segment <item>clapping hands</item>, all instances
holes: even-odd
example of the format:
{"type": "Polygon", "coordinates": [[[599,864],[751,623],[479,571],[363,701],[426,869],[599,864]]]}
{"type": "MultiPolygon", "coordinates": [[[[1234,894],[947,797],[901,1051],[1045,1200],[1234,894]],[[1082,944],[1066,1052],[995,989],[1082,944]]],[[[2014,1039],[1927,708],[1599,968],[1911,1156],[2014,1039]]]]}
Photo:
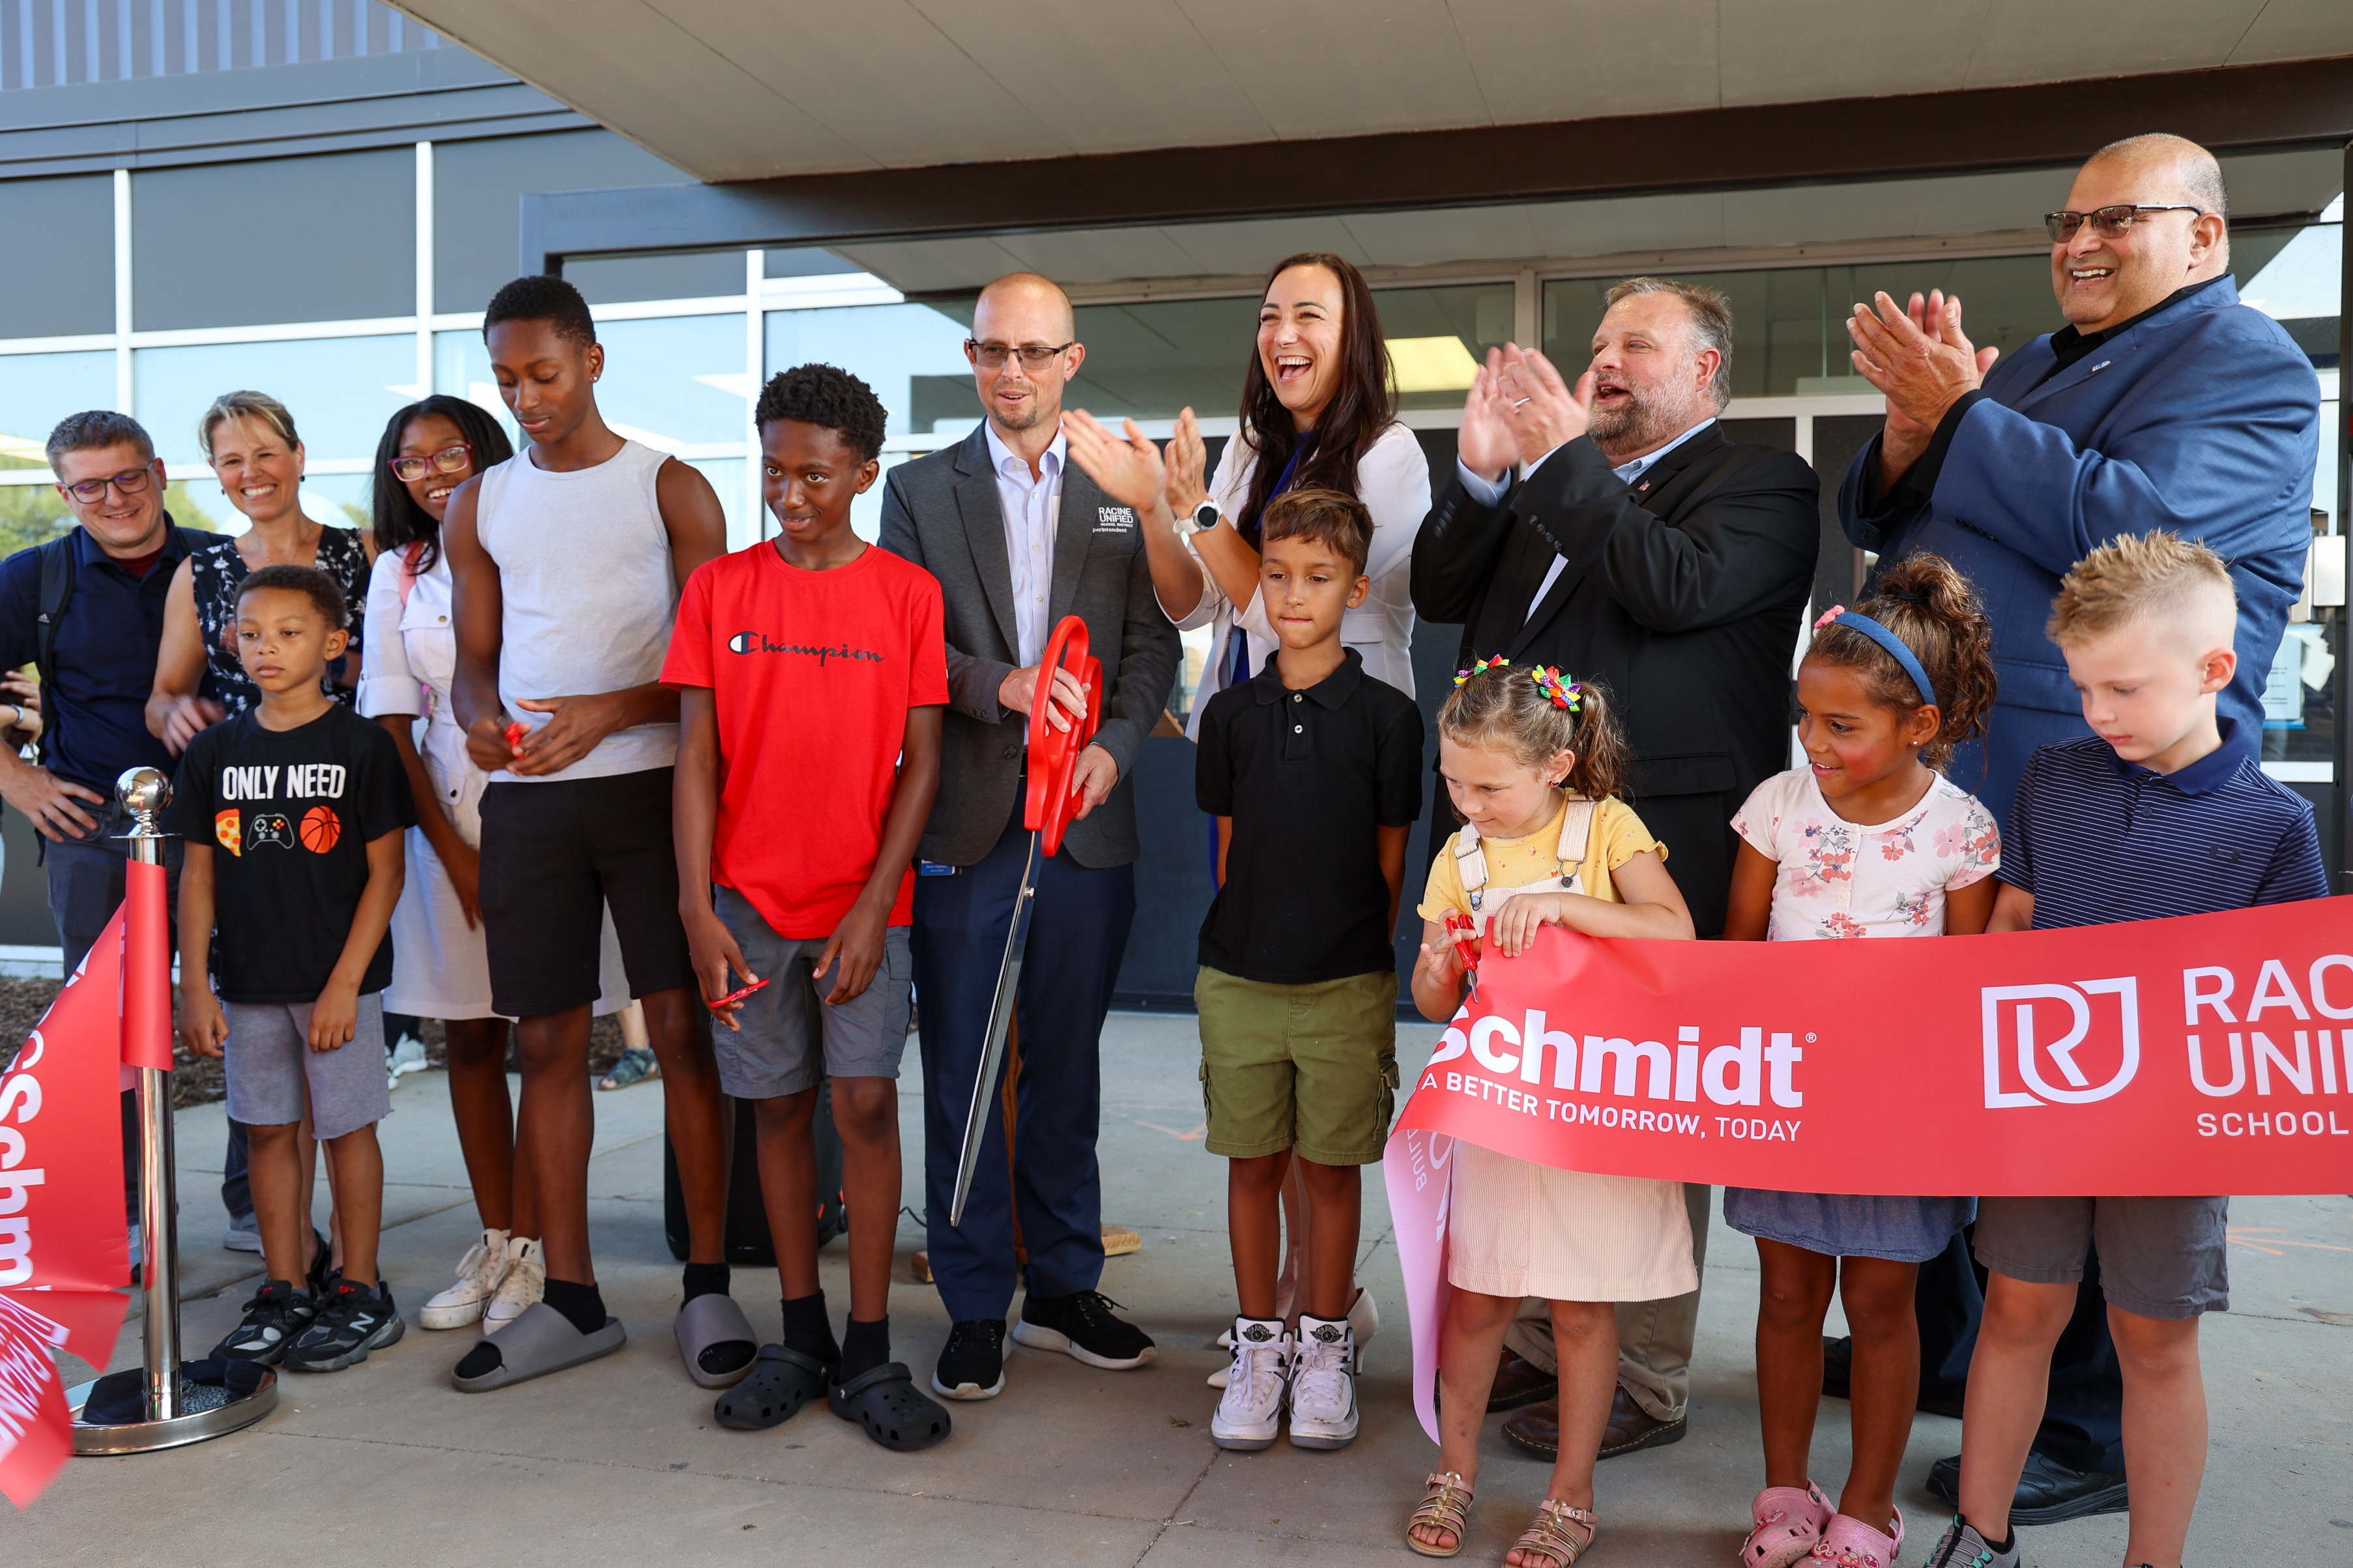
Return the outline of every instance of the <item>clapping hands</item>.
{"type": "Polygon", "coordinates": [[[1492,481],[1514,463],[1532,464],[1588,430],[1594,378],[1588,371],[1572,388],[1543,354],[1511,343],[1490,351],[1467,397],[1457,448],[1466,468],[1492,481]]]}

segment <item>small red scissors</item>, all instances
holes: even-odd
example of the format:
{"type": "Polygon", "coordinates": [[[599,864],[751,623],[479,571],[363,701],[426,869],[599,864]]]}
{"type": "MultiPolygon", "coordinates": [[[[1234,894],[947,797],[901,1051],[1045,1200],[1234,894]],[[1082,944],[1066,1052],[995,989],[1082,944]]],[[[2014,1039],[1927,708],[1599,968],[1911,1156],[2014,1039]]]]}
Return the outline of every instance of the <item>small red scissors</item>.
{"type": "Polygon", "coordinates": [[[1477,959],[1474,945],[1479,934],[1479,923],[1476,918],[1461,910],[1449,910],[1443,921],[1466,972],[1466,999],[1475,996],[1478,980],[1477,959]]]}

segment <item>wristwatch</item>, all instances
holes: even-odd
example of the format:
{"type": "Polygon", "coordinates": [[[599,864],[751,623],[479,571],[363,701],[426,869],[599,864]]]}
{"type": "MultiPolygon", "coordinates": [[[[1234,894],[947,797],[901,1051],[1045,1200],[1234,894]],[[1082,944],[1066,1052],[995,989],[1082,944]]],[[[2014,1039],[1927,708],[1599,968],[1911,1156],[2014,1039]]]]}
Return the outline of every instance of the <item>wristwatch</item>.
{"type": "Polygon", "coordinates": [[[1219,519],[1219,509],[1213,500],[1205,500],[1191,513],[1192,522],[1197,531],[1207,531],[1215,528],[1219,519]]]}

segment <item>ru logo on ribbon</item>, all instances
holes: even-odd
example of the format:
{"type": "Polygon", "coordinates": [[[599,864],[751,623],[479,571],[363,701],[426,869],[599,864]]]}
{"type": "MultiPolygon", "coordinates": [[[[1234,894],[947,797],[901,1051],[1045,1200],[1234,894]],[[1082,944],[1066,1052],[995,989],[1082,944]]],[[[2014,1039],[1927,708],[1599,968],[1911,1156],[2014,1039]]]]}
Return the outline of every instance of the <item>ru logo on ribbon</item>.
{"type": "Polygon", "coordinates": [[[1980,990],[1985,1101],[1988,1110],[2057,1104],[2086,1104],[2111,1098],[2129,1085],[2137,1075],[2141,1054],[2137,978],[2130,976],[2095,981],[1986,987],[1980,990]],[[2114,1029],[2094,1037],[2094,995],[2116,998],[2114,1029]],[[2116,1064],[2105,1081],[2096,1083],[2076,1054],[2089,1047],[2095,1062],[2116,1064]],[[2052,1014],[2037,1003],[2057,1003],[2067,1010],[2068,1023],[2054,1037],[2048,1037],[2052,1014]],[[2010,1080],[2023,1084],[2022,1089],[2005,1087],[2010,1080]],[[2004,1070],[2014,1062],[2014,1081],[2004,1070]]]}

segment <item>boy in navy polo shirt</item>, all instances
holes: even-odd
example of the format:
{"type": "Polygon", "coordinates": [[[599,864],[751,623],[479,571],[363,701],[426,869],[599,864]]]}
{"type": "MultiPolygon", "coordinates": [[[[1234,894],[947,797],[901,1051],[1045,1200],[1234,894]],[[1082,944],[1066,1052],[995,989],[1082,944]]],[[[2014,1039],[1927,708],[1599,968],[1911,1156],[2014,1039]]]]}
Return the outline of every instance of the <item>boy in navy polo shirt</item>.
{"type": "MultiPolygon", "coordinates": [[[[2092,552],[2064,578],[2049,628],[2065,658],[2094,737],[2042,749],[2026,768],[2006,832],[1992,931],[2053,929],[2188,915],[2326,897],[2328,889],[2310,805],[2263,774],[2216,704],[2235,672],[2235,595],[2223,561],[2205,546],[2158,532],[2121,538],[2092,552]]],[[[1990,1277],[1966,1403],[1959,1513],[1928,1560],[1928,1568],[2014,1568],[2019,1557],[2008,1511],[2042,1411],[2052,1346],[2071,1315],[2087,1247],[2095,1244],[2125,1387],[2124,1432],[2132,1510],[2126,1563],[2179,1568],[2209,1445],[2197,1337],[2200,1314],[2227,1309],[2226,1197],[1984,1197],[1974,1245],[1990,1277]]]]}
{"type": "Polygon", "coordinates": [[[1357,1434],[1355,1340],[1347,1319],[1360,1215],[1362,1165],[1380,1160],[1397,1088],[1395,932],[1407,837],[1419,811],[1423,731],[1412,700],[1364,672],[1362,656],[1340,641],[1344,613],[1365,600],[1371,519],[1356,497],[1315,488],[1280,496],[1264,511],[1261,593],[1281,646],[1261,673],[1209,699],[1198,731],[1197,803],[1218,820],[1221,887],[1200,931],[1198,994],[1208,1152],[1229,1157],[1229,1217],[1239,1306],[1228,1384],[1210,1426],[1217,1446],[1243,1451],[1271,1447],[1287,1405],[1294,1447],[1343,1447],[1357,1434]],[[1310,1256],[1296,1344],[1276,1310],[1281,1187],[1294,1158],[1304,1178],[1310,1256]]]}

